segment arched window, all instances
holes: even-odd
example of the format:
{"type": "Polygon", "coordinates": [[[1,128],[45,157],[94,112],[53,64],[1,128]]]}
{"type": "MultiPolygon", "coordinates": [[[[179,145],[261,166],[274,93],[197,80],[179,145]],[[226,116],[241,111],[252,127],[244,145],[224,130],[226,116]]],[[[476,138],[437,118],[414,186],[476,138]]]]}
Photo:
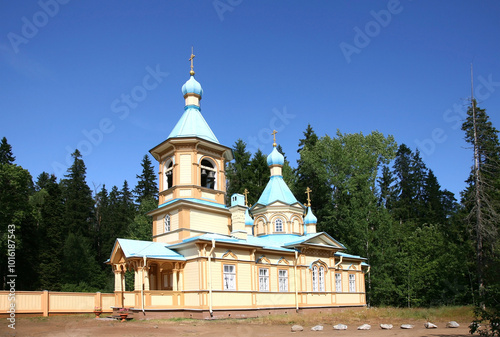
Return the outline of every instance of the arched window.
{"type": "Polygon", "coordinates": [[[312,268],[312,287],[314,292],[324,292],[325,290],[325,268],[323,265],[319,264],[315,264],[312,268]]]}
{"type": "Polygon", "coordinates": [[[216,189],[216,169],[215,165],[211,160],[207,159],[203,159],[201,162],[201,186],[204,187],[212,189],[216,189]]]}
{"type": "Polygon", "coordinates": [[[275,219],[274,223],[275,227],[275,232],[283,232],[283,220],[280,218],[276,218],[278,219],[275,219]]]}
{"type": "Polygon", "coordinates": [[[170,232],[171,228],[170,221],[170,215],[167,214],[164,218],[164,229],[165,233],[170,232]]]}
{"type": "Polygon", "coordinates": [[[170,189],[173,185],[173,163],[172,159],[169,159],[164,162],[163,172],[164,172],[163,186],[163,190],[170,189]]]}

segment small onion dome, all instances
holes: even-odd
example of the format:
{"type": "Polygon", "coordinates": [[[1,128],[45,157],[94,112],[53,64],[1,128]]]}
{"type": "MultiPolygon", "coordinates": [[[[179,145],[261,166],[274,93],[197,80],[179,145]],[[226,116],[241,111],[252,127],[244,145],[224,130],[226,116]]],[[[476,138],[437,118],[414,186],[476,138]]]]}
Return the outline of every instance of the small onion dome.
{"type": "Polygon", "coordinates": [[[317,223],[317,219],[315,215],[312,212],[311,207],[308,207],[308,210],[306,215],[304,219],[304,224],[315,224],[317,223]]]}
{"type": "Polygon", "coordinates": [[[250,216],[248,208],[245,212],[245,225],[248,226],[253,226],[254,222],[252,218],[250,216]]]}
{"type": "Polygon", "coordinates": [[[280,153],[278,151],[276,148],[277,147],[274,147],[272,152],[267,156],[267,160],[268,166],[279,165],[281,165],[281,167],[284,163],[284,156],[280,153]]]}
{"type": "Polygon", "coordinates": [[[195,80],[194,76],[192,75],[188,81],[182,86],[182,91],[183,95],[185,95],[189,93],[193,93],[198,95],[201,97],[203,93],[203,90],[200,83],[199,82],[195,80]]]}

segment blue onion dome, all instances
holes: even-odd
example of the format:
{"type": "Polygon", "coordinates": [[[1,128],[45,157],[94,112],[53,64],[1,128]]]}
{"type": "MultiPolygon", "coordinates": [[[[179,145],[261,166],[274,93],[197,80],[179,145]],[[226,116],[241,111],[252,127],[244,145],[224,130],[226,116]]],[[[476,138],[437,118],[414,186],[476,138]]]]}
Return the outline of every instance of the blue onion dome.
{"type": "Polygon", "coordinates": [[[315,224],[317,223],[317,219],[315,215],[312,212],[311,207],[308,207],[308,210],[306,215],[304,219],[304,224],[315,224]]]}
{"type": "Polygon", "coordinates": [[[245,212],[245,225],[248,226],[253,226],[254,222],[252,218],[250,216],[248,208],[245,212]]]}
{"type": "Polygon", "coordinates": [[[267,156],[267,160],[268,166],[279,165],[283,166],[282,165],[284,164],[284,156],[274,147],[272,152],[267,156]]]}
{"type": "Polygon", "coordinates": [[[196,81],[193,75],[191,75],[189,80],[182,86],[182,92],[184,96],[188,93],[193,93],[198,95],[201,97],[203,93],[203,90],[200,83],[196,81]]]}

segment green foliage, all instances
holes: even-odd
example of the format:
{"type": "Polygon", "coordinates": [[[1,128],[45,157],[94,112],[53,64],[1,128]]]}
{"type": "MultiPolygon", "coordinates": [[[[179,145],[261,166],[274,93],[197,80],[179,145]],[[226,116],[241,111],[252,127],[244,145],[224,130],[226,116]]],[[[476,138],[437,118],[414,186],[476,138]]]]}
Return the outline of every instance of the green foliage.
{"type": "Polygon", "coordinates": [[[229,162],[227,165],[227,169],[226,178],[228,182],[227,185],[227,196],[228,200],[233,194],[237,193],[241,194],[244,193],[245,188],[248,188],[248,184],[251,179],[252,173],[250,169],[250,163],[251,153],[246,150],[246,144],[243,140],[239,139],[234,143],[233,150],[234,161],[229,162]]]}
{"type": "Polygon", "coordinates": [[[139,205],[143,199],[147,199],[151,198],[156,199],[158,198],[158,191],[157,176],[153,165],[148,154],[144,155],[141,165],[142,167],[142,173],[136,176],[138,180],[137,184],[134,190],[134,193],[136,197],[136,201],[139,205]]]}
{"type": "Polygon", "coordinates": [[[15,158],[12,152],[12,148],[10,144],[8,144],[6,137],[3,137],[0,143],[0,164],[12,164],[15,160],[15,158]]]}
{"type": "Polygon", "coordinates": [[[129,226],[129,230],[127,234],[127,238],[131,239],[147,241],[152,241],[152,232],[153,220],[151,216],[147,215],[147,212],[154,210],[157,206],[156,200],[152,199],[144,199],[140,205],[137,213],[133,220],[129,226]]]}

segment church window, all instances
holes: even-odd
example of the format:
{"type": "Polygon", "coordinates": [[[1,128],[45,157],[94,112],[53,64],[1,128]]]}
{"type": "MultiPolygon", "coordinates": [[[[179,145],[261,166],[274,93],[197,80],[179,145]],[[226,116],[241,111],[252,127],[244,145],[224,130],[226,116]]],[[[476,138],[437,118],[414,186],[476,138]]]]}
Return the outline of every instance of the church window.
{"type": "Polygon", "coordinates": [[[216,189],[216,169],[215,165],[211,160],[207,159],[203,159],[201,162],[201,186],[212,189],[216,189]]]}
{"type": "Polygon", "coordinates": [[[355,274],[349,274],[349,292],[356,292],[355,278],[355,274]]]}
{"type": "Polygon", "coordinates": [[[223,265],[223,276],[224,290],[236,290],[236,278],[235,265],[223,265]]]}
{"type": "Polygon", "coordinates": [[[335,284],[336,292],[342,292],[342,280],[341,273],[336,273],[335,276],[335,284]]]}
{"type": "Polygon", "coordinates": [[[283,220],[280,218],[278,218],[274,221],[275,225],[275,232],[283,232],[283,220]]]}
{"type": "Polygon", "coordinates": [[[279,272],[279,291],[282,292],[287,292],[288,290],[288,271],[285,269],[280,269],[279,272]]]}
{"type": "Polygon", "coordinates": [[[323,292],[325,291],[325,267],[323,266],[314,265],[312,269],[312,281],[313,291],[316,292],[318,291],[323,292]]]}
{"type": "Polygon", "coordinates": [[[173,161],[169,158],[164,164],[163,171],[164,169],[163,190],[167,190],[173,186],[173,161]]]}
{"type": "Polygon", "coordinates": [[[319,285],[319,291],[324,292],[325,290],[325,279],[324,274],[325,274],[323,265],[320,267],[319,268],[319,277],[318,281],[319,285]]]}
{"type": "Polygon", "coordinates": [[[312,275],[312,280],[313,290],[314,292],[318,291],[318,268],[317,266],[313,266],[312,275]]]}
{"type": "Polygon", "coordinates": [[[164,218],[164,229],[165,233],[170,232],[171,228],[170,221],[170,215],[167,214],[164,218]]]}
{"type": "Polygon", "coordinates": [[[259,290],[262,291],[269,291],[269,269],[267,268],[259,268],[259,290]]]}

